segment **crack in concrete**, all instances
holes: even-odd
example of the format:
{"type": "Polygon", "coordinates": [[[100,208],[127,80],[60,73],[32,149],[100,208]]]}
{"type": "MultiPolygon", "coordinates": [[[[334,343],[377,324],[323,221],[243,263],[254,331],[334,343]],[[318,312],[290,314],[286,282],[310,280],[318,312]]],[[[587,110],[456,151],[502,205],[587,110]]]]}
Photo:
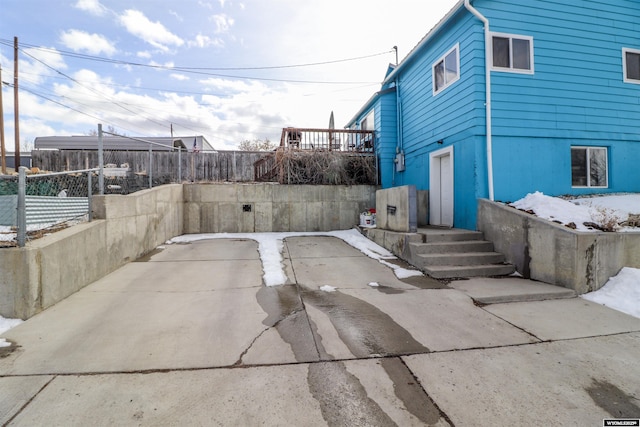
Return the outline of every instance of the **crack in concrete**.
{"type": "Polygon", "coordinates": [[[241,366],[243,365],[242,360],[244,356],[248,353],[258,339],[271,328],[267,327],[268,328],[263,329],[251,342],[247,347],[240,355],[236,362],[232,365],[230,366],[235,367],[241,366]]]}
{"type": "MultiPolygon", "coordinates": [[[[25,409],[52,381],[57,378],[57,375],[53,375],[51,379],[44,384],[30,399],[16,411],[16,413],[3,424],[3,427],[7,426],[17,417],[22,413],[25,409]]],[[[44,375],[38,375],[41,376],[46,376],[44,375]]]]}

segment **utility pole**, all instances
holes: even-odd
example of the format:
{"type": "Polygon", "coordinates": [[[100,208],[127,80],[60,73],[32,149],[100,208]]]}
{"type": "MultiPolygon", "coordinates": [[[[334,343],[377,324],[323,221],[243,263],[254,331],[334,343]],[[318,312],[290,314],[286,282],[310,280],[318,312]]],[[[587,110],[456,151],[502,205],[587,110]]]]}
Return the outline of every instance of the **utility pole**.
{"type": "Polygon", "coordinates": [[[15,155],[14,168],[17,172],[21,164],[20,159],[20,144],[19,121],[19,111],[18,88],[18,37],[14,37],[14,123],[15,155]]]}
{"type": "Polygon", "coordinates": [[[2,68],[0,64],[0,154],[1,172],[3,175],[7,175],[6,164],[5,139],[4,130],[4,121],[3,102],[3,98],[2,94],[3,86],[1,74],[2,74],[2,68]]]}

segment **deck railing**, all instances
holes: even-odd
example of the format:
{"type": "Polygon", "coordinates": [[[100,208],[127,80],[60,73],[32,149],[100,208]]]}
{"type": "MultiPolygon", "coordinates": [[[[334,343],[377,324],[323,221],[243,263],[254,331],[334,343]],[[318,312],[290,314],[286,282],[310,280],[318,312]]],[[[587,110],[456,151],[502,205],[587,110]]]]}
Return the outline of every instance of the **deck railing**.
{"type": "Polygon", "coordinates": [[[294,128],[290,127],[283,129],[281,137],[280,146],[290,149],[311,150],[322,150],[352,152],[373,152],[375,147],[374,135],[374,131],[368,130],[323,129],[303,128],[294,128]]]}

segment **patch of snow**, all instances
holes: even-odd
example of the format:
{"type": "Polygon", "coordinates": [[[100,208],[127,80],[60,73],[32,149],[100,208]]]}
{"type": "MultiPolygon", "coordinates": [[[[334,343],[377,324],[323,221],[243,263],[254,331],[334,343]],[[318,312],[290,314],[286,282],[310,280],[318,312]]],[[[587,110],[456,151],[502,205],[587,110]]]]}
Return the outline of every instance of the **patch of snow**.
{"type": "Polygon", "coordinates": [[[372,282],[368,283],[368,286],[373,287],[378,287],[380,286],[379,283],[375,282],[372,282]]]}
{"type": "Polygon", "coordinates": [[[8,319],[1,316],[0,317],[0,334],[2,334],[12,328],[24,322],[20,319],[8,319]]]}
{"type": "Polygon", "coordinates": [[[325,285],[321,287],[320,286],[320,290],[324,292],[335,292],[336,290],[336,288],[332,286],[328,285],[325,285]]]}
{"type": "Polygon", "coordinates": [[[407,269],[403,268],[396,268],[398,269],[394,269],[394,271],[396,275],[399,279],[403,279],[411,277],[419,276],[423,276],[422,272],[418,270],[407,269]]]}
{"type": "MultiPolygon", "coordinates": [[[[12,328],[24,322],[20,319],[7,319],[1,316],[0,317],[0,335],[12,328]]],[[[0,347],[8,347],[12,344],[3,338],[0,338],[0,347]]]]}
{"type": "MultiPolygon", "coordinates": [[[[611,223],[615,224],[626,221],[630,214],[640,214],[640,194],[606,195],[601,195],[571,199],[564,199],[545,195],[537,191],[509,205],[519,209],[534,212],[538,217],[565,225],[572,223],[576,225],[576,231],[600,231],[595,228],[587,226],[583,223],[594,223],[600,225],[611,223]]],[[[615,231],[640,231],[634,227],[622,227],[615,225],[615,231]]]]}
{"type": "Polygon", "coordinates": [[[624,267],[617,275],[609,279],[605,285],[600,289],[596,291],[582,295],[581,297],[587,300],[595,302],[625,313],[635,317],[640,318],[640,269],[634,268],[624,267]]]}

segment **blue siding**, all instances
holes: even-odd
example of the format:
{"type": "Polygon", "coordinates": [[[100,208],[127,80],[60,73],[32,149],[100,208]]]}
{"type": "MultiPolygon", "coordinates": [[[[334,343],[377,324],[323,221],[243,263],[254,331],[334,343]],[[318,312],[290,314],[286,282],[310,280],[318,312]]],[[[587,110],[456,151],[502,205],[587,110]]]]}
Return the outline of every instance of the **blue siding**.
{"type": "MultiPolygon", "coordinates": [[[[490,20],[491,31],[533,37],[534,55],[534,74],[522,74],[492,71],[492,118],[494,185],[496,200],[513,201],[533,191],[541,191],[549,195],[582,194],[592,192],[640,192],[637,166],[640,162],[640,86],[623,82],[622,48],[640,49],[640,0],[583,0],[576,2],[556,0],[474,0],[473,5],[490,20]],[[571,149],[572,145],[609,147],[609,186],[606,190],[571,188],[571,149]]],[[[427,43],[410,57],[410,62],[402,63],[396,77],[397,92],[380,98],[377,103],[376,129],[379,133],[382,183],[384,187],[412,184],[421,189],[429,189],[429,153],[447,146],[454,146],[454,226],[475,229],[477,198],[488,197],[485,113],[485,60],[484,35],[481,22],[462,7],[436,33],[430,34],[427,43]],[[437,95],[432,94],[432,64],[457,44],[460,49],[460,79],[437,95]],[[393,168],[396,145],[405,152],[406,171],[399,173],[384,172],[393,168]],[[396,100],[400,106],[400,112],[395,108],[396,100]]]]}
{"type": "Polygon", "coordinates": [[[565,2],[545,0],[522,2],[491,0],[478,0],[476,5],[490,20],[493,31],[533,36],[534,40],[534,75],[492,72],[492,101],[494,152],[494,179],[496,200],[512,201],[536,190],[553,195],[607,192],[640,191],[633,165],[640,160],[640,156],[634,153],[634,143],[640,142],[640,86],[623,82],[622,47],[640,48],[640,1],[597,1],[565,2]],[[610,188],[603,190],[576,189],[571,187],[570,145],[595,145],[609,147],[610,188]]]}
{"type": "Polygon", "coordinates": [[[378,158],[378,165],[380,177],[380,183],[383,188],[388,188],[393,186],[395,170],[395,165],[394,161],[395,157],[397,141],[397,112],[396,93],[394,91],[381,95],[374,107],[375,109],[376,147],[376,151],[378,158]]]}

